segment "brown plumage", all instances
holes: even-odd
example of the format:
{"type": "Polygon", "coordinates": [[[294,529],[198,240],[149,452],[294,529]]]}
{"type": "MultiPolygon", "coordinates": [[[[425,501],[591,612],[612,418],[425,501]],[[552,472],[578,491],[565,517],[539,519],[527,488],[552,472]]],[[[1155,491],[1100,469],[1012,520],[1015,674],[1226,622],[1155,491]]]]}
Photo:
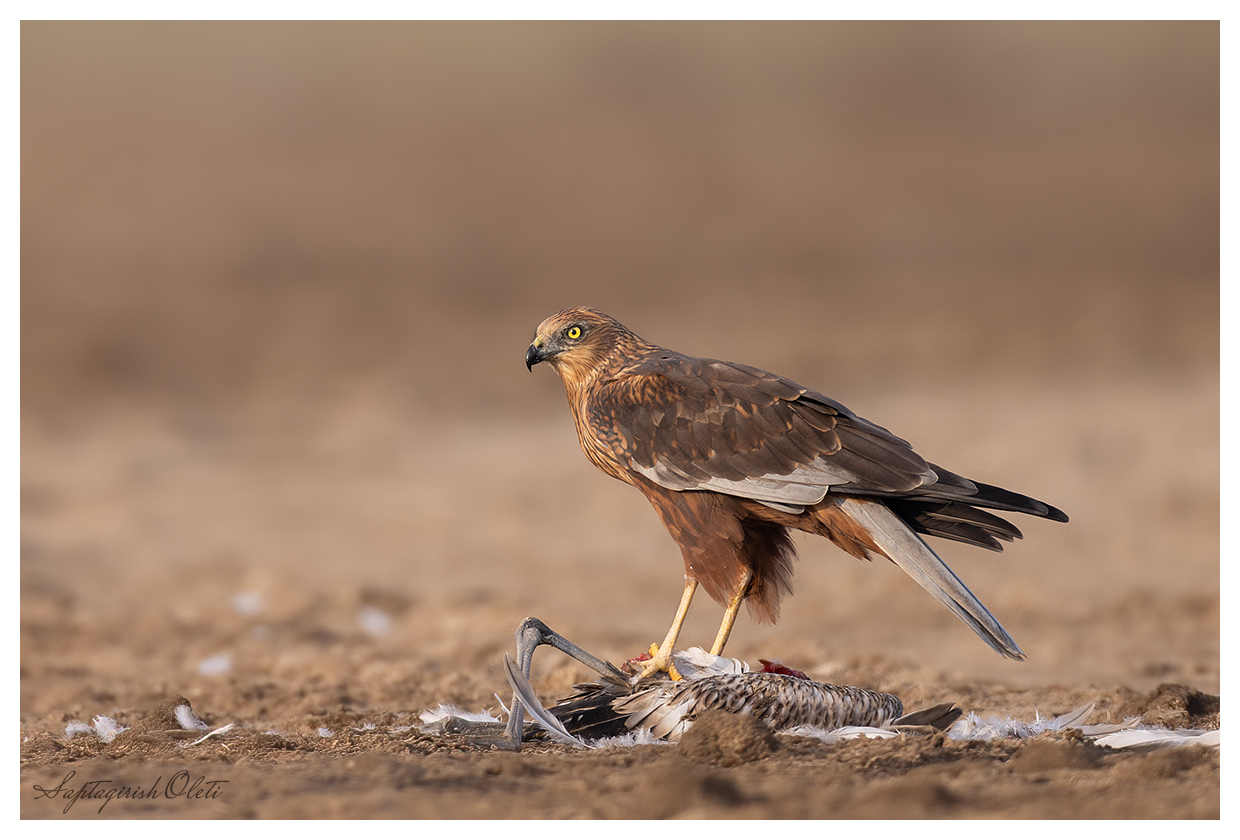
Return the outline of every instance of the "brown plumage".
{"type": "Polygon", "coordinates": [[[995,550],[1021,534],[1014,525],[982,508],[1023,513],[1067,522],[1064,512],[1035,499],[964,478],[926,461],[905,441],[827,397],[780,376],[746,365],[684,355],[647,342],[610,317],[593,309],[576,306],[544,320],[526,354],[527,367],[548,361],[563,380],[582,449],[599,470],[636,487],[646,496],[681,549],[686,567],[686,588],[676,620],[646,674],[670,665],[670,653],[697,583],[729,610],[712,653],[720,654],[742,599],[759,621],[777,621],[780,598],[789,593],[794,549],[789,528],[824,536],[858,559],[885,557],[898,564],[1000,653],[1019,660],[1025,658],[1007,632],[916,534],[957,540],[995,550]]]}

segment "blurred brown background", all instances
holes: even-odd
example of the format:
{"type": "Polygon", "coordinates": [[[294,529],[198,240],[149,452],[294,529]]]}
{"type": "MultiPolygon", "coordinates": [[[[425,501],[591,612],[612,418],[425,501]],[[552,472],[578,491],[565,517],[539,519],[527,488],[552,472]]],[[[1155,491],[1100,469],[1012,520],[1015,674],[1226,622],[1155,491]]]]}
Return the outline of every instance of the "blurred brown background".
{"type": "MultiPolygon", "coordinates": [[[[536,324],[567,304],[597,305],[651,340],[689,353],[744,361],[793,377],[883,424],[950,469],[1052,501],[1073,516],[1069,526],[1021,520],[1027,538],[999,556],[959,546],[935,545],[1024,646],[1029,663],[1003,662],[898,571],[859,564],[823,541],[802,540],[796,592],[775,629],[742,620],[729,652],[811,664],[863,655],[1019,685],[1124,683],[1143,691],[1168,678],[1218,691],[1219,26],[1214,23],[869,24],[27,23],[22,25],[22,711],[96,714],[178,690],[208,708],[257,715],[232,689],[268,676],[283,685],[349,682],[357,702],[414,708],[442,700],[483,706],[502,685],[497,660],[519,618],[534,613],[600,655],[622,659],[663,635],[681,589],[679,553],[640,494],[597,473],[580,454],[558,381],[521,361],[536,324]],[[223,678],[198,665],[225,650],[232,660],[223,678]]],[[[702,598],[685,641],[710,640],[719,612],[702,598]]]]}

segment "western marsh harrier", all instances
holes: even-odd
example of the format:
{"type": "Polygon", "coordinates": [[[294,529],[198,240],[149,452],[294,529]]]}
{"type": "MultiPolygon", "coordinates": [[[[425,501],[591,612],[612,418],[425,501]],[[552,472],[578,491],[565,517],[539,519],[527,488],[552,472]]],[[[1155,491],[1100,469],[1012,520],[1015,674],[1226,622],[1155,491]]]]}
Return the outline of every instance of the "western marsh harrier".
{"type": "Polygon", "coordinates": [[[775,622],[781,597],[789,593],[794,550],[789,528],[824,536],[859,559],[885,558],[894,562],[1004,656],[1022,660],[1025,656],[1004,628],[918,535],[943,537],[995,550],[1021,535],[1016,526],[984,509],[1016,512],[1067,522],[1064,512],[1033,498],[964,478],[924,460],[907,442],[829,398],[778,375],[745,365],[689,356],[651,344],[600,311],[577,306],[544,320],[526,354],[527,368],[548,361],[563,381],[581,445],[591,463],[606,473],[637,488],[647,497],[682,551],[686,569],[683,596],[669,632],[640,676],[669,669],[673,648],[698,584],[727,609],[711,653],[721,654],[743,601],[757,620],[775,622]]]}

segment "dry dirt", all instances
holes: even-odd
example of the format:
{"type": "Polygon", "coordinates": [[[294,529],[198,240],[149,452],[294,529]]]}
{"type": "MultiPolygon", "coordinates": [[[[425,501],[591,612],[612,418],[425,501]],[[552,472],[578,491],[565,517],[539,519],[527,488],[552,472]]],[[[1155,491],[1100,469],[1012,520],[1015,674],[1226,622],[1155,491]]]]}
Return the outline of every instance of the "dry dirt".
{"type": "MultiPolygon", "coordinates": [[[[580,752],[550,745],[507,754],[409,729],[439,702],[494,712],[507,692],[500,663],[520,619],[534,614],[596,654],[618,662],[662,637],[680,593],[681,561],[640,494],[596,472],[581,455],[554,374],[521,363],[536,323],[567,304],[595,304],[659,344],[774,369],[840,400],[952,470],[1049,500],[1071,514],[1070,524],[1020,520],[1026,536],[1000,555],[939,542],[942,556],[1006,625],[1030,658],[1003,661],[896,569],[858,563],[824,542],[801,538],[795,591],[774,628],[741,619],[727,653],[744,659],[777,658],[820,679],[897,693],[909,709],[950,700],[975,713],[1033,719],[1096,703],[1094,723],[1138,716],[1157,726],[1217,728],[1220,716],[1218,24],[782,25],[23,24],[20,815],[27,818],[609,818],[653,817],[1218,818],[1219,751],[1108,752],[1065,734],[983,744],[927,738],[834,745],[713,725],[682,744],[580,752]],[[237,726],[196,746],[167,734],[169,701],[181,696],[212,726],[237,726]],[[40,795],[89,783],[185,794],[113,802],[40,795]],[[65,730],[98,715],[132,728],[109,743],[65,730]]],[[[533,685],[553,700],[588,672],[540,651],[533,685]]],[[[685,643],[709,642],[720,612],[704,597],[691,616],[685,643]]]]}

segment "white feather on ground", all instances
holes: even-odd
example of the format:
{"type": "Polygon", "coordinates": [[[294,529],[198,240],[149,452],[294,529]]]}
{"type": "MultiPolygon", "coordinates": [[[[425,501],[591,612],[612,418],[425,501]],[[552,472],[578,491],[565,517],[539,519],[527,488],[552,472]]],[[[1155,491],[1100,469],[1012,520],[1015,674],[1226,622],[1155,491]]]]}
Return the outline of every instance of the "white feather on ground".
{"type": "MultiPolygon", "coordinates": [[[[1062,715],[1052,718],[1043,718],[1036,710],[1034,722],[1020,721],[1010,717],[981,717],[974,713],[966,714],[949,729],[948,737],[954,740],[978,740],[985,741],[1007,738],[1027,738],[1045,732],[1080,728],[1087,716],[1093,712],[1094,704],[1089,703],[1062,715]]],[[[1124,724],[1135,724],[1135,719],[1124,724]]]]}
{"type": "Polygon", "coordinates": [[[227,674],[231,672],[233,668],[233,664],[232,655],[226,651],[206,658],[200,661],[197,667],[198,673],[203,676],[219,676],[227,674]]]}
{"type": "Polygon", "coordinates": [[[471,713],[449,704],[440,704],[431,710],[423,711],[419,716],[423,724],[433,724],[451,718],[455,718],[473,722],[493,723],[503,723],[500,719],[488,712],[471,713]]]}
{"type": "MultiPolygon", "coordinates": [[[[233,722],[209,731],[210,727],[196,715],[189,703],[182,703],[173,708],[173,713],[184,734],[194,734],[205,733],[187,745],[194,746],[202,743],[208,739],[226,734],[236,726],[233,722]]],[[[100,715],[95,717],[90,725],[76,720],[66,725],[65,737],[70,739],[83,735],[93,735],[105,743],[111,743],[116,737],[130,728],[119,724],[112,718],[100,715]]],[[[169,734],[177,735],[176,730],[169,734]]]]}
{"type": "Polygon", "coordinates": [[[204,734],[201,738],[190,743],[189,746],[195,746],[204,742],[210,738],[223,735],[229,732],[235,727],[235,723],[230,723],[204,734]]]}
{"type": "Polygon", "coordinates": [[[829,744],[860,738],[888,739],[898,737],[902,734],[892,729],[863,726],[847,726],[831,730],[805,725],[800,725],[783,731],[784,734],[806,737],[816,738],[824,743],[829,744]]]}
{"type": "Polygon", "coordinates": [[[188,703],[181,703],[174,708],[174,714],[177,720],[185,730],[198,730],[205,731],[210,728],[206,723],[197,717],[192,708],[188,703]]]}
{"type": "Polygon", "coordinates": [[[1168,730],[1146,729],[1127,729],[1092,738],[1095,744],[1115,749],[1178,747],[1195,746],[1221,748],[1221,730],[1168,730]]]}
{"type": "Polygon", "coordinates": [[[129,729],[110,718],[101,715],[94,717],[91,724],[86,724],[79,721],[73,721],[66,725],[65,737],[71,739],[78,736],[88,734],[96,736],[105,743],[110,743],[122,732],[129,729]]]}

